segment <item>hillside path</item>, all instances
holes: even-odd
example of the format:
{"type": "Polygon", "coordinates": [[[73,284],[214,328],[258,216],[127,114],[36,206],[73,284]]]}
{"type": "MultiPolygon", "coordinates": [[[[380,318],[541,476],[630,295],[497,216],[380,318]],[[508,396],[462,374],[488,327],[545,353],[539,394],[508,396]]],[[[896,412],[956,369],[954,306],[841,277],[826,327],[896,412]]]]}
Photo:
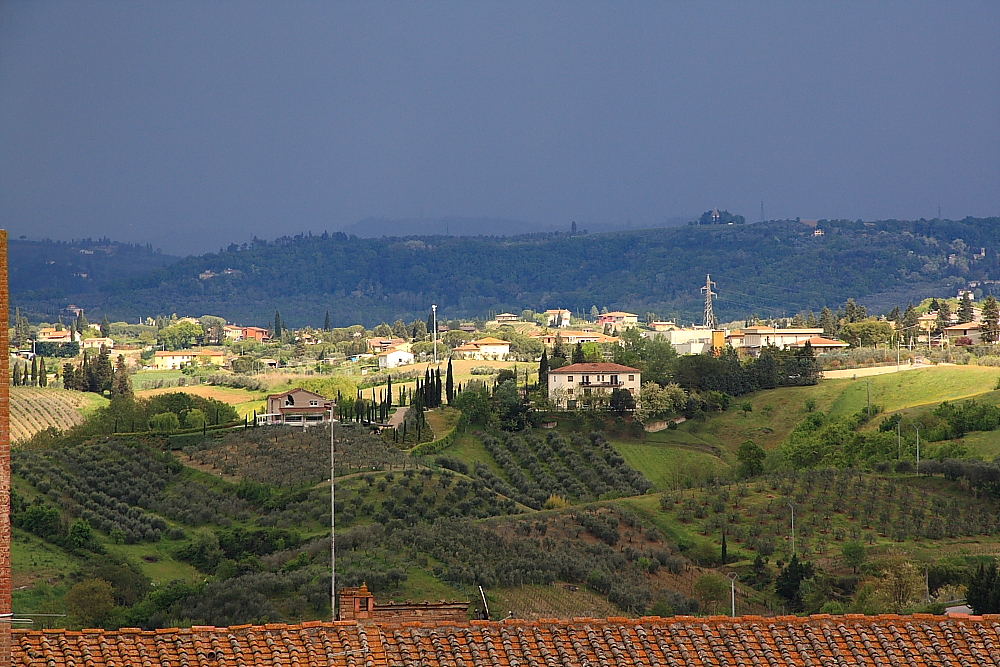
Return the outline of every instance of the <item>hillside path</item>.
{"type": "Polygon", "coordinates": [[[388,423],[391,427],[395,428],[399,427],[402,423],[408,410],[408,406],[403,406],[401,407],[397,407],[396,412],[391,415],[388,423]]]}
{"type": "Polygon", "coordinates": [[[906,364],[901,364],[897,370],[897,365],[864,368],[824,371],[822,377],[828,379],[838,379],[858,377],[872,376],[918,369],[931,368],[935,366],[932,364],[923,364],[919,363],[914,365],[906,364]]]}

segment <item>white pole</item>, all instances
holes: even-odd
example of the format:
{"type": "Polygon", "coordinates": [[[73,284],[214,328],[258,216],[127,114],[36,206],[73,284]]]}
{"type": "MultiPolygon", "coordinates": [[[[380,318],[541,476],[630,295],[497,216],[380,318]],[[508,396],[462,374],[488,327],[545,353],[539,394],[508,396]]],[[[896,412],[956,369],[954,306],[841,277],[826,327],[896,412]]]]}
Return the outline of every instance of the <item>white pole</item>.
{"type": "Polygon", "coordinates": [[[735,611],[735,581],[738,577],[738,573],[728,573],[727,576],[731,581],[731,616],[734,617],[736,616],[735,611]]]}
{"type": "Polygon", "coordinates": [[[335,447],[333,436],[333,406],[331,403],[330,408],[330,613],[332,620],[337,621],[337,550],[336,546],[337,538],[337,515],[334,506],[333,480],[335,473],[333,465],[333,455],[335,447]]]}
{"type": "Polygon", "coordinates": [[[435,365],[438,360],[437,356],[436,335],[437,331],[436,314],[436,305],[432,305],[433,336],[434,356],[435,365]]]}
{"type": "Polygon", "coordinates": [[[919,476],[920,449],[919,442],[919,430],[920,426],[915,424],[916,436],[916,472],[919,476]]]}

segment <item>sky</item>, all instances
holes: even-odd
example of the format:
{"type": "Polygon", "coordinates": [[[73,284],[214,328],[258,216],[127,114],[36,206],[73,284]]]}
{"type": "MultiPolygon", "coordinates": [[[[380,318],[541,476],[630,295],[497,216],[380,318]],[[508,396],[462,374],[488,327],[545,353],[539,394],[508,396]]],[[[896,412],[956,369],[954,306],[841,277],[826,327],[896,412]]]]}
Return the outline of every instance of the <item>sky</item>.
{"type": "Polygon", "coordinates": [[[154,245],[174,254],[210,252],[231,242],[337,229],[367,218],[486,217],[520,220],[541,226],[649,225],[719,207],[755,220],[779,218],[910,219],[1000,215],[1000,3],[996,2],[513,2],[170,2],[73,2],[0,2],[0,222],[15,237],[66,239],[103,236],[154,245]]]}

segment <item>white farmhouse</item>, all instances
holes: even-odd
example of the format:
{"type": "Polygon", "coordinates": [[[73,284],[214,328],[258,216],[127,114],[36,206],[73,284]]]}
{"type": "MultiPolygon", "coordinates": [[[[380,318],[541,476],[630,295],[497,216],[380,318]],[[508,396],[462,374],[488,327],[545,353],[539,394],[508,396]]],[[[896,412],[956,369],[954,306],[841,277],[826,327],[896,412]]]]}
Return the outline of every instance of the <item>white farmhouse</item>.
{"type": "Polygon", "coordinates": [[[548,371],[549,398],[561,409],[574,409],[595,399],[608,399],[614,389],[625,389],[637,398],[641,385],[641,370],[613,363],[577,363],[548,371]]]}

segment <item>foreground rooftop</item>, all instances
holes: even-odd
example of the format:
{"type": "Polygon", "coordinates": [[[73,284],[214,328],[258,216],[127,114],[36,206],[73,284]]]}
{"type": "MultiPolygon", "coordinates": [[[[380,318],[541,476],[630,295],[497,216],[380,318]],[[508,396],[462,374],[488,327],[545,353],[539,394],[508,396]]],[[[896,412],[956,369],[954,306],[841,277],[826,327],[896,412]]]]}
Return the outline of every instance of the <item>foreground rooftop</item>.
{"type": "Polygon", "coordinates": [[[88,667],[140,665],[175,666],[342,665],[346,667],[612,667],[625,666],[682,667],[771,667],[798,666],[817,667],[878,666],[1000,666],[1000,616],[937,616],[915,615],[776,617],[660,617],[488,622],[481,621],[459,624],[409,622],[396,626],[361,625],[354,621],[309,622],[298,625],[276,624],[222,628],[198,626],[186,629],[102,631],[13,630],[13,664],[88,667]]]}

